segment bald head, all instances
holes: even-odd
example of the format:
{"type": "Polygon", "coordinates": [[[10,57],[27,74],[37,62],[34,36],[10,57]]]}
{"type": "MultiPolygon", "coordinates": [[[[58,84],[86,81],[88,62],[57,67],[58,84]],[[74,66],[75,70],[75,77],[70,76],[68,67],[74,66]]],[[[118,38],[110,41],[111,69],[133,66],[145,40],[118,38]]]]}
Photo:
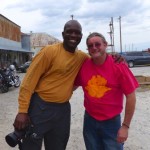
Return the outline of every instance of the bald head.
{"type": "Polygon", "coordinates": [[[64,31],[65,31],[67,27],[74,26],[79,26],[77,27],[81,30],[79,31],[82,31],[82,28],[80,23],[76,20],[70,20],[67,22],[66,23],[64,26],[64,31]]]}

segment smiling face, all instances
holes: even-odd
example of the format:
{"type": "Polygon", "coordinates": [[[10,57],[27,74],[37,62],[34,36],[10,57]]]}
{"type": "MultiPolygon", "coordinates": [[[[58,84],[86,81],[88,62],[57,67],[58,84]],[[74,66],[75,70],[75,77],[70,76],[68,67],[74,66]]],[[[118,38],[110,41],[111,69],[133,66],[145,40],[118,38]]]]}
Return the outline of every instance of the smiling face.
{"type": "Polygon", "coordinates": [[[63,42],[64,48],[68,51],[73,53],[74,52],[75,52],[76,49],[82,38],[82,28],[80,24],[75,20],[71,20],[69,21],[65,24],[64,31],[63,30],[62,35],[64,40],[63,42]]]}
{"type": "Polygon", "coordinates": [[[107,43],[108,42],[104,41],[104,39],[98,36],[92,36],[94,37],[90,37],[87,41],[87,43],[88,51],[92,58],[95,59],[93,58],[98,58],[105,55],[106,53],[107,43]]]}

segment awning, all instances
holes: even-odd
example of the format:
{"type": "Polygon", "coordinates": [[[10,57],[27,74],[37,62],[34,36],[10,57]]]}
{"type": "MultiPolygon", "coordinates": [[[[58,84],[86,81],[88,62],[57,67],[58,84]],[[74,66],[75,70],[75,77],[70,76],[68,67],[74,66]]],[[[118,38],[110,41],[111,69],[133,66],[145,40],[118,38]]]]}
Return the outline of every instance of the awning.
{"type": "Polygon", "coordinates": [[[34,52],[20,48],[16,48],[7,46],[0,46],[0,50],[12,51],[21,52],[30,53],[34,53],[34,52]]]}

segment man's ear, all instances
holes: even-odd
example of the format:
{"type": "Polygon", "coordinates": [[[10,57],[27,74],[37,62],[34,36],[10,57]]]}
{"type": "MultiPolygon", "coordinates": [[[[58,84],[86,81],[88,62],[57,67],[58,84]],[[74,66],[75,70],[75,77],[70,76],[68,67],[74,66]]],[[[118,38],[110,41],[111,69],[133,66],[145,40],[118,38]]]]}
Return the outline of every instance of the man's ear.
{"type": "Polygon", "coordinates": [[[105,44],[104,42],[106,49],[108,45],[108,44],[106,41],[105,44]]]}
{"type": "Polygon", "coordinates": [[[62,32],[62,37],[64,37],[64,32],[62,32]]]}

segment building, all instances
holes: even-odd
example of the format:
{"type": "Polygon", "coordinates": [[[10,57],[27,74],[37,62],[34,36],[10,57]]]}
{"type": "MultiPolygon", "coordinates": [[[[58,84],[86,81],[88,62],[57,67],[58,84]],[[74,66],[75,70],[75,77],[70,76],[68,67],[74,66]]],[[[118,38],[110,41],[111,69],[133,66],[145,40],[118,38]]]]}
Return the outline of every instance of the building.
{"type": "Polygon", "coordinates": [[[0,14],[0,68],[9,66],[9,65],[13,63],[19,65],[31,59],[32,57],[33,52],[31,52],[30,47],[30,34],[27,34],[21,33],[21,27],[4,16],[0,14]]]}
{"type": "Polygon", "coordinates": [[[31,47],[31,51],[35,53],[33,54],[36,55],[44,46],[49,45],[55,44],[58,43],[62,42],[58,39],[46,33],[36,33],[30,32],[31,47]]]}

